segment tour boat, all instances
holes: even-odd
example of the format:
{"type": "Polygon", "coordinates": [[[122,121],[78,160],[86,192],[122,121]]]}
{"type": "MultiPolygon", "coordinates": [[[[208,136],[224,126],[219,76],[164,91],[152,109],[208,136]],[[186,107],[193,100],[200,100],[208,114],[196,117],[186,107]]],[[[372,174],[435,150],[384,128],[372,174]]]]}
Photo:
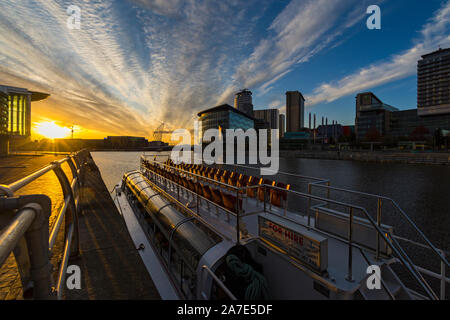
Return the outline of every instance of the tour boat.
{"type": "MultiPolygon", "coordinates": [[[[247,300],[394,299],[437,299],[445,297],[445,283],[440,295],[435,292],[422,274],[437,275],[415,265],[400,244],[401,240],[415,242],[395,236],[394,227],[381,223],[381,205],[374,220],[364,208],[327,196],[332,188],[327,181],[290,174],[291,178],[306,179],[308,183],[308,192],[295,191],[290,185],[255,175],[246,175],[238,165],[227,171],[225,167],[176,163],[168,159],[142,155],[140,170],[125,173],[122,180],[112,192],[113,199],[128,228],[130,235],[162,299],[211,300],[247,300]],[[412,287],[401,279],[399,272],[410,276],[412,287]],[[323,190],[322,195],[311,193],[312,186],[323,190]],[[304,204],[293,209],[287,203],[292,201],[304,204]]],[[[445,269],[448,265],[445,255],[432,244],[400,208],[403,218],[414,227],[426,244],[420,244],[435,253],[445,269]]]]}

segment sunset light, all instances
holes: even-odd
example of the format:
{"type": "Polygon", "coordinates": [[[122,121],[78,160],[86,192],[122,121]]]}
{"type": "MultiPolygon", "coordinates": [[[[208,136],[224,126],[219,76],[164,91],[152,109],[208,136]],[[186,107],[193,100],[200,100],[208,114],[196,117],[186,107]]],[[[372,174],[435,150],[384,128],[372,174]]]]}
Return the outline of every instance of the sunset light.
{"type": "Polygon", "coordinates": [[[36,124],[35,129],[38,134],[43,136],[46,138],[54,139],[57,138],[65,138],[71,135],[71,129],[66,127],[63,127],[58,125],[53,121],[48,121],[46,122],[41,122],[36,124]]]}

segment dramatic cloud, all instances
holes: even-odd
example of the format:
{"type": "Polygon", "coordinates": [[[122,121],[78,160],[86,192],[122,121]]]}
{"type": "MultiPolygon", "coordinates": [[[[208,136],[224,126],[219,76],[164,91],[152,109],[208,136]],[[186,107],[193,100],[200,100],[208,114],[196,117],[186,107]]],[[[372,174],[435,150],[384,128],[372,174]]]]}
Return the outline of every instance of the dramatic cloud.
{"type": "Polygon", "coordinates": [[[314,105],[323,102],[332,102],[342,97],[375,87],[387,83],[410,76],[416,73],[417,69],[417,61],[425,54],[435,50],[438,46],[445,47],[450,46],[450,1],[448,1],[437,11],[435,15],[422,29],[418,38],[414,41],[414,45],[409,49],[402,53],[394,55],[388,60],[373,64],[367,68],[363,68],[337,81],[322,84],[310,95],[305,96],[308,105],[314,105]]]}
{"type": "MultiPolygon", "coordinates": [[[[380,1],[340,0],[293,0],[289,2],[278,2],[270,0],[228,1],[196,0],[120,0],[115,1],[93,0],[1,0],[0,6],[0,83],[51,93],[51,98],[33,105],[33,121],[52,120],[62,124],[82,127],[88,132],[96,132],[99,138],[106,134],[151,136],[153,129],[164,121],[167,128],[192,127],[192,120],[198,111],[223,102],[232,103],[233,94],[240,88],[249,87],[260,96],[266,95],[274,107],[283,105],[282,97],[269,97],[269,90],[299,65],[306,62],[316,55],[341,44],[349,30],[366,17],[365,10],[368,4],[380,3],[380,1]],[[81,30],[70,30],[66,23],[69,16],[66,10],[71,4],[81,7],[81,30]]],[[[333,83],[324,84],[308,97],[311,102],[331,101],[354,90],[359,90],[362,82],[369,87],[405,76],[415,68],[413,62],[422,52],[448,42],[447,33],[449,10],[447,5],[425,26],[417,43],[411,50],[333,83]]]]}
{"type": "Polygon", "coordinates": [[[234,66],[242,59],[242,47],[251,42],[254,19],[263,12],[266,1],[246,1],[214,2],[206,0],[200,1],[129,1],[115,2],[96,0],[87,2],[80,0],[66,1],[26,0],[18,1],[3,0],[0,4],[0,72],[1,84],[20,86],[51,93],[51,98],[44,103],[36,104],[33,110],[33,120],[37,122],[40,118],[51,119],[111,134],[132,134],[149,136],[160,121],[165,121],[168,127],[192,126],[191,121],[196,112],[215,103],[217,93],[221,91],[234,66]],[[70,4],[81,7],[81,30],[71,30],[65,25],[69,16],[66,11],[70,4]]]}
{"type": "Polygon", "coordinates": [[[293,0],[287,6],[275,19],[268,30],[268,36],[261,40],[250,56],[239,65],[231,83],[222,94],[218,102],[230,100],[232,93],[241,87],[259,87],[261,95],[267,93],[273,84],[290,72],[298,64],[307,62],[313,56],[337,41],[346,30],[365,17],[365,11],[368,1],[345,0],[341,1],[317,0],[293,0]]]}

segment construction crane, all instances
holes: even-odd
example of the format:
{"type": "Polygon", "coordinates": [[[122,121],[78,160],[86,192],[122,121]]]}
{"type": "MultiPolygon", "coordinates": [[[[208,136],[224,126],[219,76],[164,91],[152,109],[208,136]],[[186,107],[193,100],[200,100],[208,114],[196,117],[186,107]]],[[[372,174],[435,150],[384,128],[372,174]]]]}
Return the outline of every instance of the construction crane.
{"type": "Polygon", "coordinates": [[[173,132],[169,131],[164,131],[165,122],[161,122],[161,124],[153,133],[153,141],[162,141],[162,138],[163,134],[170,134],[173,132]]]}

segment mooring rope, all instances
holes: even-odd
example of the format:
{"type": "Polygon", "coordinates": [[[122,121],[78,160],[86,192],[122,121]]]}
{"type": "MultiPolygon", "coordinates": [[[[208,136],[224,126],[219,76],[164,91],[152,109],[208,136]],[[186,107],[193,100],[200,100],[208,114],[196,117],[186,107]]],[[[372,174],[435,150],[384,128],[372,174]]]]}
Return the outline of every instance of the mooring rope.
{"type": "Polygon", "coordinates": [[[247,264],[242,262],[237,256],[233,255],[228,255],[226,259],[227,265],[234,274],[239,278],[243,278],[248,285],[246,289],[245,296],[245,300],[257,300],[261,299],[268,300],[268,292],[267,283],[265,277],[260,273],[254,270],[251,266],[247,264]]]}

